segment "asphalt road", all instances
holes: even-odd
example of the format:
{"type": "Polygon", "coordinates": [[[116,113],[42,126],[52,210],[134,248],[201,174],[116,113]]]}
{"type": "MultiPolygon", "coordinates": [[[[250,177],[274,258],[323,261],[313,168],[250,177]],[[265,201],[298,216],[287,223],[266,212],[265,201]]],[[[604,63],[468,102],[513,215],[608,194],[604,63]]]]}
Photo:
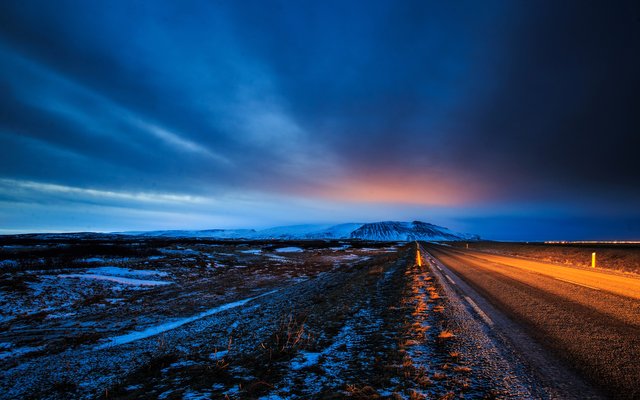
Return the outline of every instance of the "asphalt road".
{"type": "MultiPolygon", "coordinates": [[[[598,271],[565,267],[541,262],[432,245],[423,244],[424,249],[438,259],[444,269],[446,279],[454,286],[458,280],[457,290],[464,296],[469,292],[468,300],[491,329],[514,330],[524,333],[517,338],[516,347],[526,347],[532,358],[544,353],[566,369],[569,374],[574,373],[606,397],[624,399],[640,399],[640,279],[598,271]],[[506,322],[494,324],[496,320],[506,322]]],[[[558,378],[555,384],[561,385],[564,378],[558,378]]],[[[507,336],[514,337],[513,332],[504,332],[507,336]]]]}

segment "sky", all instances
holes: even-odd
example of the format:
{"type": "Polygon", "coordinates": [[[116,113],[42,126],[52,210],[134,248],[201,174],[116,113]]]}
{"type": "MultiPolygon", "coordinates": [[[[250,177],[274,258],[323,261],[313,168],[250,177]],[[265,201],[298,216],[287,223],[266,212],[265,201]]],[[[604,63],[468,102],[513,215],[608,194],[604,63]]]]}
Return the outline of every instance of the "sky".
{"type": "Polygon", "coordinates": [[[634,1],[354,1],[132,1],[54,1],[10,0],[0,2],[0,233],[231,228],[258,228],[293,224],[421,220],[498,240],[640,239],[640,4],[634,1]]]}

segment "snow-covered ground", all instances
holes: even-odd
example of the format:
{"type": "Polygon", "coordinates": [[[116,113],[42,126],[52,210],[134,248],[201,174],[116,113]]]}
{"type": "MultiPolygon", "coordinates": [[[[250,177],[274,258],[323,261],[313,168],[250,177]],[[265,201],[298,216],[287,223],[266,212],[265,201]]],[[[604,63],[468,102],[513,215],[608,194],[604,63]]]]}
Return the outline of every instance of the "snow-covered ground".
{"type": "Polygon", "coordinates": [[[241,250],[240,252],[244,254],[252,254],[257,255],[262,253],[262,250],[260,249],[249,249],[247,250],[241,250]]]}
{"type": "Polygon", "coordinates": [[[101,275],[97,274],[85,273],[87,274],[64,274],[56,275],[60,278],[72,278],[89,279],[101,281],[105,281],[112,282],[120,284],[136,286],[151,286],[168,285],[174,283],[169,281],[145,280],[128,278],[120,276],[101,275]]]}
{"type": "Polygon", "coordinates": [[[205,311],[193,316],[163,323],[155,326],[149,327],[141,331],[136,331],[114,337],[108,338],[106,343],[99,345],[98,349],[120,345],[157,335],[164,332],[175,329],[181,326],[206,317],[237,307],[242,306],[255,299],[275,292],[275,290],[260,295],[224,304],[205,311]]]}
{"type": "Polygon", "coordinates": [[[275,250],[276,252],[281,253],[297,253],[305,251],[302,248],[298,247],[282,247],[284,248],[279,248],[275,250]]]}
{"type": "MultiPolygon", "coordinates": [[[[59,387],[75,398],[97,398],[108,392],[111,398],[225,398],[306,399],[323,395],[327,397],[363,396],[370,386],[378,396],[409,398],[411,390],[421,390],[403,365],[403,356],[413,350],[405,324],[412,325],[415,319],[413,271],[407,269],[407,257],[415,255],[408,245],[336,241],[324,242],[290,242],[207,243],[164,240],[156,246],[125,243],[120,238],[118,243],[70,243],[68,250],[50,259],[9,249],[3,255],[18,262],[18,268],[0,272],[0,398],[57,398],[59,387]],[[81,254],[84,245],[91,254],[81,254]]],[[[430,360],[412,356],[415,362],[458,364],[448,358],[449,348],[430,339],[423,346],[430,360]]],[[[452,373],[426,392],[435,397],[446,395],[466,373],[452,373]]],[[[443,318],[430,312],[439,302],[425,308],[424,322],[438,329],[443,318]]]]}

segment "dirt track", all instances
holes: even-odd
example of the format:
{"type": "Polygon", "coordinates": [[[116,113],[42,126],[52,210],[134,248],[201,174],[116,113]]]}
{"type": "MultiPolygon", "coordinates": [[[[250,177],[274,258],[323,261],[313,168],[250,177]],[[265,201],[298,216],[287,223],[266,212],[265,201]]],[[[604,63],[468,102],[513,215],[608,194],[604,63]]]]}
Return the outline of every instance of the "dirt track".
{"type": "Polygon", "coordinates": [[[640,374],[640,303],[637,296],[640,283],[637,279],[513,258],[466,251],[433,245],[425,247],[447,267],[467,283],[504,314],[525,328],[530,336],[611,398],[631,399],[640,397],[640,385],[637,379],[640,374]]]}

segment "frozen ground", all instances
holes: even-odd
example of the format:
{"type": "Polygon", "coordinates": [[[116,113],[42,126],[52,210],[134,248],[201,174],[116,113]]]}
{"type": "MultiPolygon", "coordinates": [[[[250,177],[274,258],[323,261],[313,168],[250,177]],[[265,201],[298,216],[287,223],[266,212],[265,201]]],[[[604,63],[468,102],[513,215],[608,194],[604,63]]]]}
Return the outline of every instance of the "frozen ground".
{"type": "MultiPolygon", "coordinates": [[[[348,241],[240,242],[180,239],[126,238],[86,238],[3,238],[0,258],[0,399],[45,398],[226,398],[298,399],[321,398],[380,398],[527,397],[526,387],[513,392],[504,382],[504,374],[482,372],[483,358],[464,337],[445,335],[461,317],[449,300],[429,266],[416,267],[414,244],[348,241]]],[[[508,379],[519,380],[516,373],[508,379]]]]}

